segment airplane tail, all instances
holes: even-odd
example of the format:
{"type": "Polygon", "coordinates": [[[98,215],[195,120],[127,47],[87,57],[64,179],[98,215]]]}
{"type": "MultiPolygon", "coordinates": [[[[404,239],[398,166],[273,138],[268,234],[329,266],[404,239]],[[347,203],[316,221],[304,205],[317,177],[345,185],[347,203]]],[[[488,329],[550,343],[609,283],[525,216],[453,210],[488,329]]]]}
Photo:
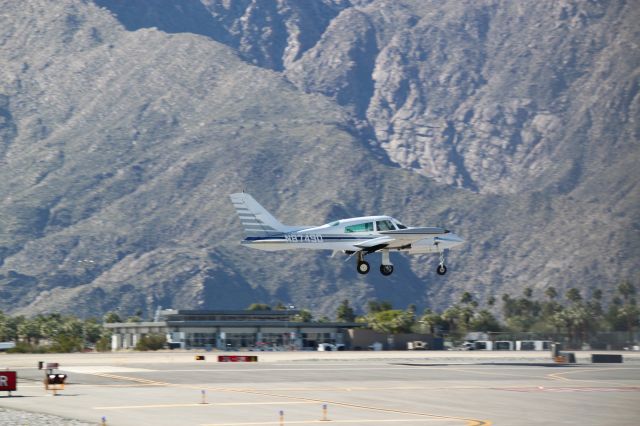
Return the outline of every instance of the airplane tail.
{"type": "Polygon", "coordinates": [[[244,232],[247,237],[261,237],[289,231],[289,228],[281,223],[274,217],[250,195],[246,193],[236,193],[230,195],[231,200],[237,212],[244,229],[244,232]]]}

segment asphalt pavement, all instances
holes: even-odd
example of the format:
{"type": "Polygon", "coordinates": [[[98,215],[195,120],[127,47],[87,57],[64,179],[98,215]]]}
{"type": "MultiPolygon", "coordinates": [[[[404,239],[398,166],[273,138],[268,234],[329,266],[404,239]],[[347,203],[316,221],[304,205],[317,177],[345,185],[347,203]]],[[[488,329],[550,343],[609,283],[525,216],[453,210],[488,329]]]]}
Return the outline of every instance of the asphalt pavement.
{"type": "Polygon", "coordinates": [[[280,352],[258,353],[258,363],[217,363],[217,352],[184,352],[38,355],[0,355],[0,366],[18,371],[18,390],[10,397],[0,397],[0,407],[57,416],[95,424],[118,425],[187,425],[212,426],[336,424],[361,425],[393,424],[408,425],[638,425],[640,394],[640,353],[624,353],[623,364],[590,364],[590,353],[577,353],[577,364],[565,365],[553,364],[547,352],[280,352]],[[37,369],[37,361],[56,362],[68,377],[64,390],[54,393],[43,388],[44,372],[37,369]],[[205,355],[205,360],[197,361],[195,355],[205,355]]]}

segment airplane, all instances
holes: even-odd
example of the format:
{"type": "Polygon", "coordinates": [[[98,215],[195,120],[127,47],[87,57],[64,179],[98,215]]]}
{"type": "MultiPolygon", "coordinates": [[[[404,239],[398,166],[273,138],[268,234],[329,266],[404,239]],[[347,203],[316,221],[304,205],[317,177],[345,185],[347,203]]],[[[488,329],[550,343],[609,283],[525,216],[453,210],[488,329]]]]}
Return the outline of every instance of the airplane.
{"type": "Polygon", "coordinates": [[[251,248],[268,251],[299,249],[318,249],[331,250],[335,253],[342,252],[350,257],[356,255],[357,272],[364,275],[370,271],[370,265],[363,257],[380,251],[382,259],[380,269],[381,275],[388,276],[393,273],[394,267],[390,260],[390,252],[405,252],[411,254],[439,253],[440,260],[436,270],[439,276],[446,274],[445,251],[462,244],[464,240],[450,231],[439,227],[410,227],[389,216],[370,216],[342,219],[318,226],[290,226],[282,224],[263,207],[249,193],[231,193],[230,198],[244,228],[245,239],[240,243],[251,248]]]}

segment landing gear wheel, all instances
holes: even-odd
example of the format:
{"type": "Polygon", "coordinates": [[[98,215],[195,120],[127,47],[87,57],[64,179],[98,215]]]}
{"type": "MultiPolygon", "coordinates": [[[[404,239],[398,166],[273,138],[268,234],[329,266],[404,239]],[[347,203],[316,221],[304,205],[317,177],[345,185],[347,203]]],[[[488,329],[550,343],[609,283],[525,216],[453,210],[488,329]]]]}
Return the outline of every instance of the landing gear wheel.
{"type": "Polygon", "coordinates": [[[357,265],[357,272],[363,275],[368,273],[370,269],[370,266],[368,262],[364,261],[360,261],[357,265]]]}
{"type": "Polygon", "coordinates": [[[381,266],[380,264],[380,271],[382,275],[387,276],[391,275],[392,274],[394,269],[393,266],[394,265],[386,265],[382,264],[381,266]]]}
{"type": "Polygon", "coordinates": [[[443,264],[439,264],[437,270],[438,275],[445,275],[447,271],[447,269],[445,265],[443,264]]]}

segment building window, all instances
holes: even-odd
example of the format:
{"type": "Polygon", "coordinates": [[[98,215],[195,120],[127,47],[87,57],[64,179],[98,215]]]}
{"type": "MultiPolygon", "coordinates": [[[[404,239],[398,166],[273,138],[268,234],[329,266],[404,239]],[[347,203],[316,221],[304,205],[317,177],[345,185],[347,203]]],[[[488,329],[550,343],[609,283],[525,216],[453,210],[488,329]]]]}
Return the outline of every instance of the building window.
{"type": "Polygon", "coordinates": [[[224,342],[225,348],[242,348],[251,347],[255,346],[256,341],[256,337],[254,333],[232,333],[226,332],[224,342]]]}
{"type": "Polygon", "coordinates": [[[216,333],[187,333],[185,343],[187,347],[201,347],[201,348],[209,346],[214,347],[216,346],[216,333]]]}

